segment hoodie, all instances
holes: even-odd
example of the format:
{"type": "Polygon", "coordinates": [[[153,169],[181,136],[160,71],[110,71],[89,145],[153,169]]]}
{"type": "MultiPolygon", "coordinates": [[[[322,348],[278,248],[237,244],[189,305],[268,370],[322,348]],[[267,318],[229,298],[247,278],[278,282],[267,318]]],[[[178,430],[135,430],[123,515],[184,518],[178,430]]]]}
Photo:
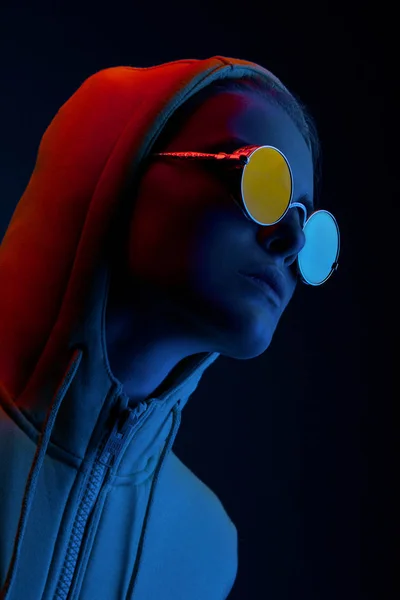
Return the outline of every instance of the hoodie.
{"type": "Polygon", "coordinates": [[[108,362],[105,317],[110,280],[110,241],[121,226],[126,191],[137,182],[141,165],[173,112],[193,94],[216,79],[248,77],[278,81],[267,69],[245,60],[216,56],[204,59],[183,59],[146,68],[119,66],[101,70],[88,77],[58,111],[41,138],[32,175],[12,217],[0,248],[0,600],[221,600],[227,598],[236,577],[238,562],[237,531],[218,497],[173,453],[172,447],[179,428],[181,412],[206,370],[220,355],[214,352],[193,355],[179,363],[169,376],[167,390],[132,407],[120,381],[114,376],[108,362]]]}

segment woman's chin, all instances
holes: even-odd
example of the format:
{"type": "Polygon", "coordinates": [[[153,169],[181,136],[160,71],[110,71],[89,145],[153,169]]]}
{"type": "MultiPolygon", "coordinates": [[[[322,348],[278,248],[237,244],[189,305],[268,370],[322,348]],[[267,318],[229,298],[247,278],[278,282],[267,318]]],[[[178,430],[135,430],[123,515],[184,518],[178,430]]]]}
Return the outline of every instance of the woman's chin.
{"type": "Polygon", "coordinates": [[[226,342],[225,349],[221,351],[221,354],[237,359],[249,359],[257,357],[267,350],[272,340],[274,329],[265,325],[258,324],[256,327],[248,328],[244,331],[240,332],[237,329],[234,334],[226,342]]]}

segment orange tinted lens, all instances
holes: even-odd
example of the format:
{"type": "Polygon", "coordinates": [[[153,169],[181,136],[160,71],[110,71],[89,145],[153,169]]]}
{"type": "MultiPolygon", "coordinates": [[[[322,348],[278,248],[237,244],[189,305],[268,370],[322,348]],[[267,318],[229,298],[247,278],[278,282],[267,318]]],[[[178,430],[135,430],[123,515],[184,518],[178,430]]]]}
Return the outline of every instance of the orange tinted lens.
{"type": "Polygon", "coordinates": [[[251,217],[257,222],[263,225],[271,225],[279,221],[286,212],[290,204],[292,195],[292,178],[290,168],[286,159],[282,153],[273,147],[260,147],[251,155],[248,163],[244,168],[242,180],[242,195],[245,206],[251,217]]]}

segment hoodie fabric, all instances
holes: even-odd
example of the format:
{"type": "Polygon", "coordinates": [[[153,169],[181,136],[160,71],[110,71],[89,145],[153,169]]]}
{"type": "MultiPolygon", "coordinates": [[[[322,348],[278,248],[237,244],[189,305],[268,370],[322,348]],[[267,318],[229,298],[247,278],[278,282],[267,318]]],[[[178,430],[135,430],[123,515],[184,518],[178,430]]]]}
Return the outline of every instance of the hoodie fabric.
{"type": "Polygon", "coordinates": [[[41,139],[33,173],[14,213],[0,248],[0,599],[4,600],[170,600],[221,600],[227,598],[237,574],[237,531],[217,496],[186,467],[172,451],[182,410],[206,370],[217,359],[219,353],[202,353],[186,358],[173,370],[165,391],[131,408],[121,383],[110,370],[105,332],[105,316],[111,272],[109,242],[121,223],[125,190],[133,188],[141,165],[173,112],[193,94],[216,79],[248,77],[278,81],[266,68],[244,60],[216,56],[205,59],[180,60],[147,68],[122,66],[104,69],[87,78],[58,111],[41,139]]]}

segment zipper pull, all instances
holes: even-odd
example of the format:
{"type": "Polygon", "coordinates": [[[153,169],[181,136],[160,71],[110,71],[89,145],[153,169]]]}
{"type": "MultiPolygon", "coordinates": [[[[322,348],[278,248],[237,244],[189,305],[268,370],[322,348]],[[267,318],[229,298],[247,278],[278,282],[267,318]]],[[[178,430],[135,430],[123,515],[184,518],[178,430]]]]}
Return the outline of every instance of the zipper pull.
{"type": "Polygon", "coordinates": [[[125,409],[120,415],[114,424],[113,428],[98,459],[98,462],[108,467],[113,465],[121,450],[124,444],[125,438],[132,428],[138,421],[138,417],[136,413],[129,409],[125,409]]]}

